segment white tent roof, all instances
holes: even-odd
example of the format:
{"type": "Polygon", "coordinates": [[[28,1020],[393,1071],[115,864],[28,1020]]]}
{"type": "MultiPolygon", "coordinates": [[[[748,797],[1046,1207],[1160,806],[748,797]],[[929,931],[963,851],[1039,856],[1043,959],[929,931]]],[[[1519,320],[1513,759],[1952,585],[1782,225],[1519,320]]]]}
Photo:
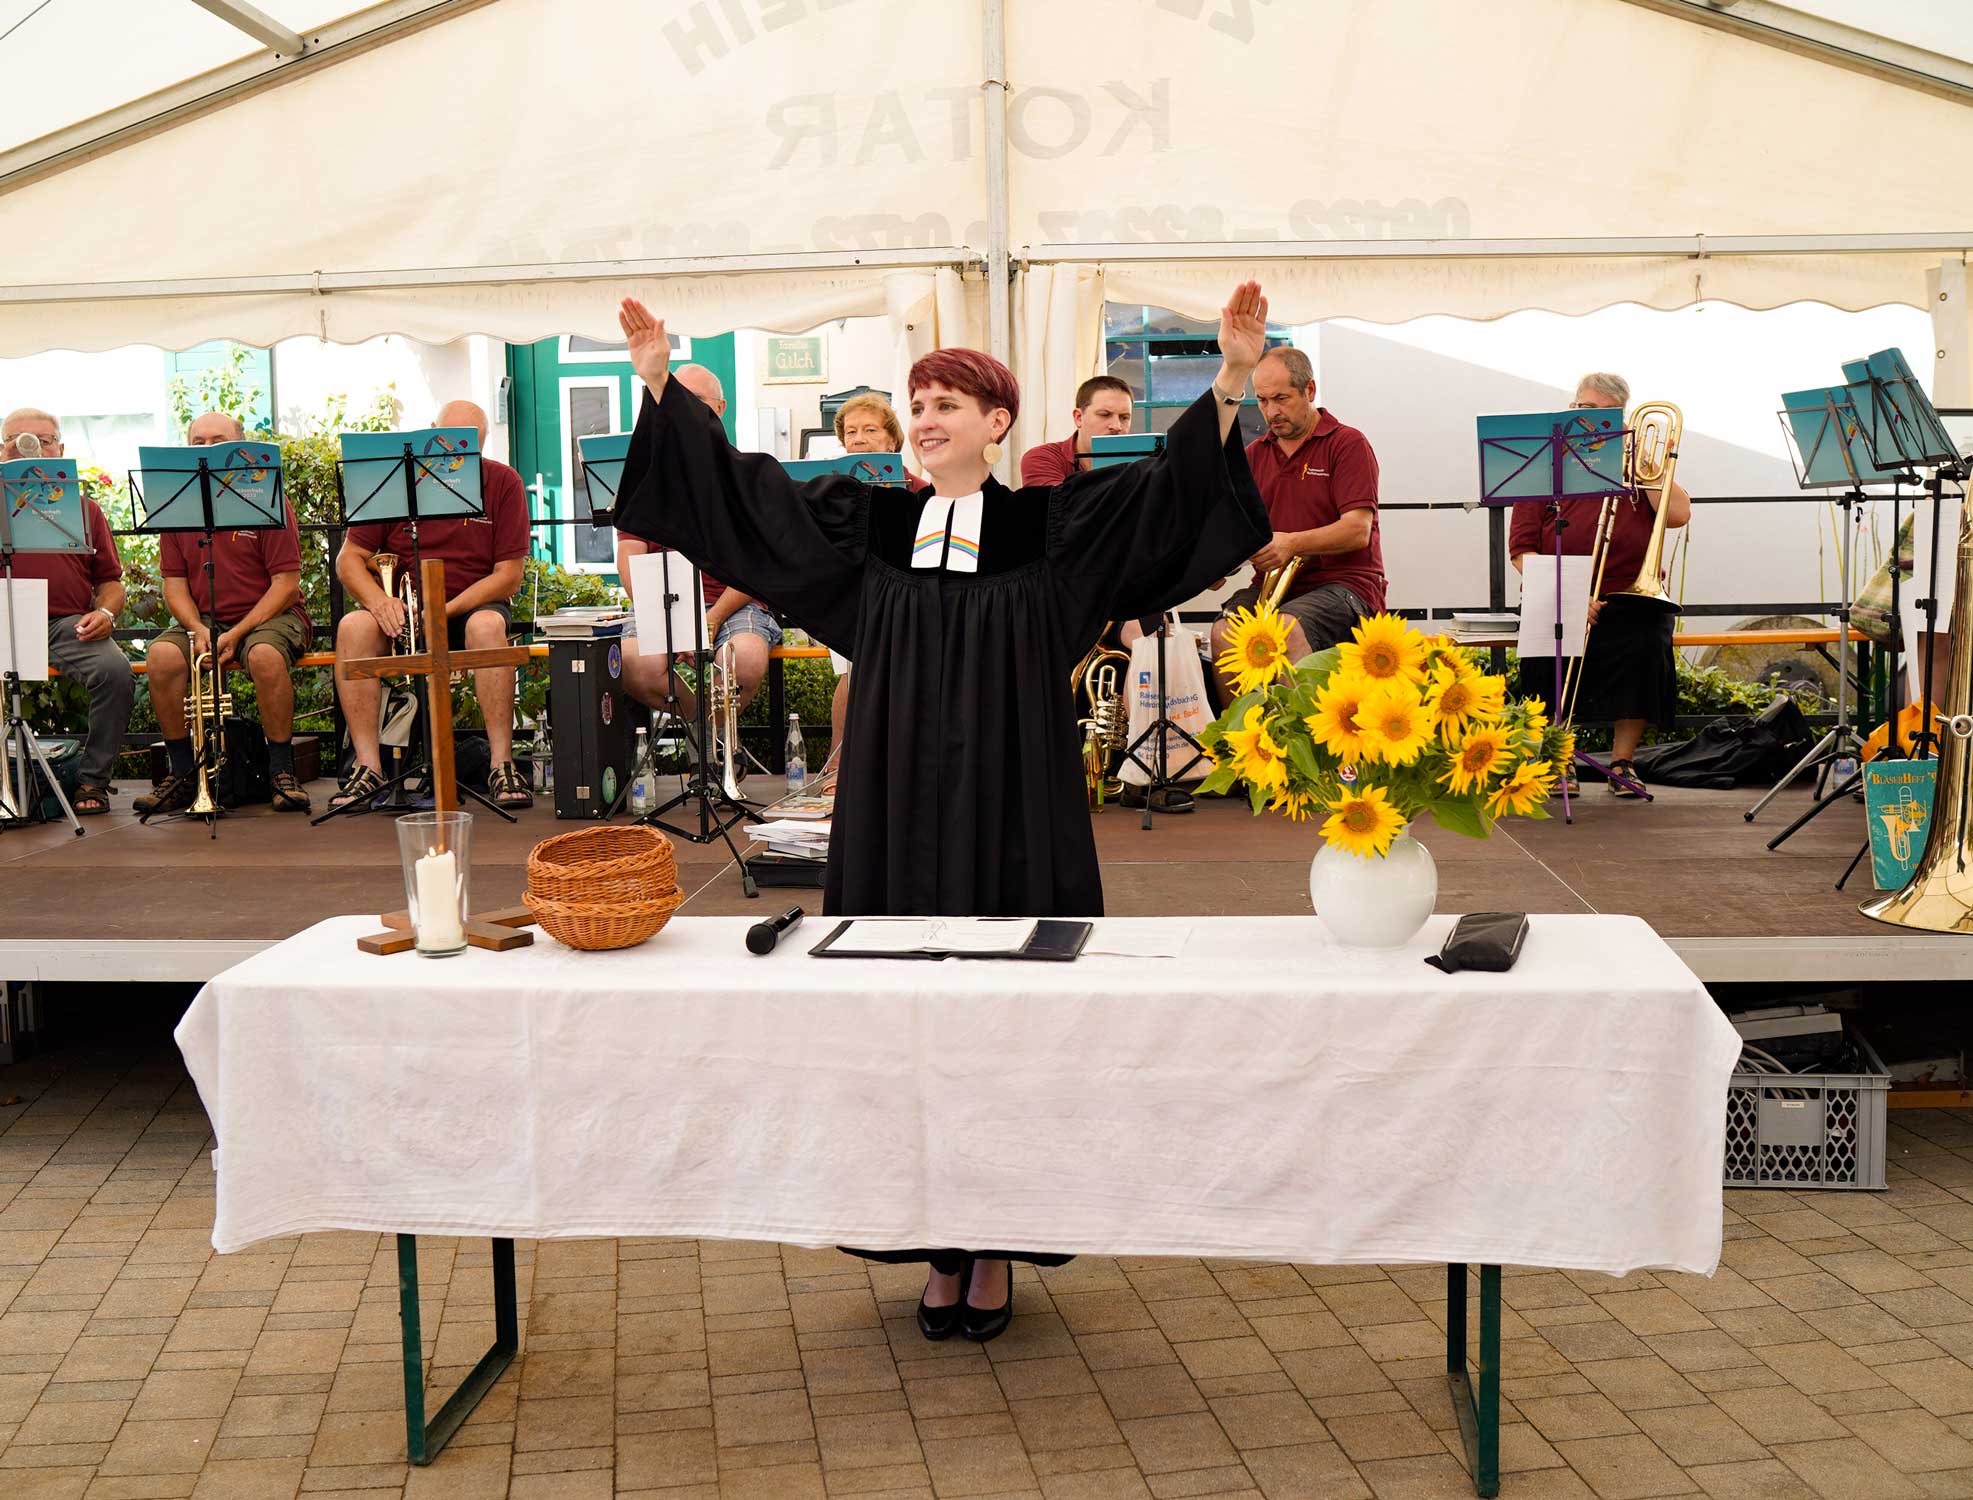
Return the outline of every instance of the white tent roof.
{"type": "Polygon", "coordinates": [[[1587,309],[1629,299],[1667,307],[1710,296],[1759,307],[1807,298],[1847,307],[1925,300],[1926,271],[1973,248],[1973,213],[1960,189],[1973,162],[1973,86],[1960,7],[1903,7],[1906,35],[1868,38],[1843,0],[1732,7],[1745,23],[1693,24],[1683,0],[1309,0],[1264,6],[1241,0],[696,1],[656,6],[634,0],[398,0],[341,18],[348,0],[264,0],[258,10],[307,44],[291,62],[208,13],[251,10],[219,0],[0,0],[11,109],[40,134],[0,156],[0,228],[9,247],[0,288],[0,355],[148,342],[176,348],[222,334],[262,345],[283,336],[608,334],[618,287],[641,285],[688,334],[749,325],[792,329],[886,309],[886,281],[945,265],[978,270],[990,254],[1105,267],[1105,296],[1210,313],[1234,269],[1259,268],[1282,321],[1587,309]],[[93,45],[67,55],[115,56],[86,92],[21,94],[74,74],[35,66],[35,52],[86,15],[93,45]],[[993,35],[1006,50],[1006,173],[995,166],[993,35]],[[78,125],[118,88],[165,91],[78,125]],[[1817,36],[1760,32],[1790,15],[1817,36]],[[186,66],[215,68],[200,81],[158,83],[186,66]]]}

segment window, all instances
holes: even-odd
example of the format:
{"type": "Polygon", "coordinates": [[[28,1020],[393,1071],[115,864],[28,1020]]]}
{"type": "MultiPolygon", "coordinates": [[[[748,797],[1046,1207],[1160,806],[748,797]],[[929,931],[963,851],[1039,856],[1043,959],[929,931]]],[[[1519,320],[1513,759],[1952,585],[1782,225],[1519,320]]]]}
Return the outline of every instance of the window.
{"type": "MultiPolygon", "coordinates": [[[[564,457],[566,481],[564,492],[569,498],[567,515],[586,523],[592,514],[586,471],[582,467],[577,438],[614,432],[619,392],[616,378],[596,380],[567,379],[563,383],[564,419],[562,426],[567,449],[564,457]]],[[[563,552],[573,569],[585,571],[607,571],[614,568],[615,528],[578,525],[563,529],[568,541],[563,552]]]]}
{"type": "MultiPolygon", "coordinates": [[[[564,364],[628,364],[627,344],[619,340],[602,340],[579,335],[567,335],[561,337],[557,360],[564,364]]],[[[673,359],[682,362],[691,358],[692,342],[689,336],[669,334],[668,341],[673,359]]]]}
{"type": "MultiPolygon", "coordinates": [[[[1166,432],[1180,413],[1204,392],[1220,367],[1216,323],[1188,319],[1161,308],[1108,303],[1104,314],[1107,372],[1130,385],[1137,416],[1135,431],[1166,432]]],[[[1253,400],[1246,400],[1239,411],[1239,426],[1246,441],[1261,436],[1266,430],[1253,400]]],[[[1270,348],[1290,342],[1285,332],[1270,332],[1267,341],[1270,348]]]]}

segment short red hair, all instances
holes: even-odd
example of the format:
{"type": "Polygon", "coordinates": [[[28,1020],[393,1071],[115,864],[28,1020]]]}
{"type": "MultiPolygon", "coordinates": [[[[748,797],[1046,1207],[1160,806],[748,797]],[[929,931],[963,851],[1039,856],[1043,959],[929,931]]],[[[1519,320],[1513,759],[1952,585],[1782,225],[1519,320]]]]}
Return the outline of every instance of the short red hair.
{"type": "Polygon", "coordinates": [[[982,351],[968,348],[946,348],[933,351],[915,362],[908,373],[907,397],[930,385],[937,384],[973,397],[987,413],[999,407],[1009,412],[1010,429],[1019,412],[1019,388],[1013,374],[1001,361],[982,351]]]}

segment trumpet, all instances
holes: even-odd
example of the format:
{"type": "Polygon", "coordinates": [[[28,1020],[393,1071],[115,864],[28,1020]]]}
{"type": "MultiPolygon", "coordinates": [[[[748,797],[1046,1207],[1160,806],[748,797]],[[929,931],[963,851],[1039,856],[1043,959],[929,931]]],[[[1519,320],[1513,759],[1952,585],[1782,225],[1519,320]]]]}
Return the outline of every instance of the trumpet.
{"type": "Polygon", "coordinates": [[[369,560],[369,566],[376,574],[385,593],[398,600],[405,612],[405,621],[399,632],[388,641],[389,655],[414,655],[419,651],[420,603],[418,582],[409,569],[401,569],[401,560],[395,553],[377,552],[369,560]]]}
{"type": "Polygon", "coordinates": [[[196,655],[185,698],[185,710],[197,773],[197,788],[190,815],[212,818],[222,809],[214,793],[224,764],[223,721],[233,713],[233,702],[225,687],[223,669],[218,665],[216,651],[212,647],[196,655]]]}
{"type": "Polygon", "coordinates": [[[711,669],[709,709],[712,723],[713,755],[720,762],[721,792],[724,797],[735,802],[743,800],[739,782],[739,757],[741,753],[738,698],[739,692],[735,645],[730,641],[716,653],[711,669]]]}
{"type": "MultiPolygon", "coordinates": [[[[1676,613],[1679,607],[1666,591],[1662,575],[1670,495],[1682,431],[1682,412],[1670,402],[1642,403],[1632,411],[1624,441],[1624,476],[1630,495],[1604,497],[1592,537],[1590,603],[1603,596],[1603,584],[1620,504],[1638,505],[1640,491],[1659,491],[1651,534],[1634,579],[1610,596],[1635,599],[1676,613]]],[[[1555,721],[1570,726],[1581,683],[1581,655],[1570,659],[1555,721]]]]}
{"type": "Polygon", "coordinates": [[[1268,572],[1260,579],[1256,609],[1265,608],[1278,611],[1289,589],[1305,561],[1304,557],[1296,556],[1278,568],[1268,572]]]}

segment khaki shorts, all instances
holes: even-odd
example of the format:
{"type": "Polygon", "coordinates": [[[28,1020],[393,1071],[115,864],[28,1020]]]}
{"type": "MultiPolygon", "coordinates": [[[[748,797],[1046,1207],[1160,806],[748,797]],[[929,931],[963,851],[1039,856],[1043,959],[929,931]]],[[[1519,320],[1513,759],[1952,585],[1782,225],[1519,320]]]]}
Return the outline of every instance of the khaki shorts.
{"type": "MultiPolygon", "coordinates": [[[[310,631],[303,621],[290,610],[250,631],[242,642],[238,657],[242,669],[250,649],[259,644],[267,645],[279,652],[290,672],[309,645],[310,631]]],[[[190,664],[191,659],[190,635],[182,626],[174,625],[155,637],[156,642],[173,644],[190,664]]]]}

